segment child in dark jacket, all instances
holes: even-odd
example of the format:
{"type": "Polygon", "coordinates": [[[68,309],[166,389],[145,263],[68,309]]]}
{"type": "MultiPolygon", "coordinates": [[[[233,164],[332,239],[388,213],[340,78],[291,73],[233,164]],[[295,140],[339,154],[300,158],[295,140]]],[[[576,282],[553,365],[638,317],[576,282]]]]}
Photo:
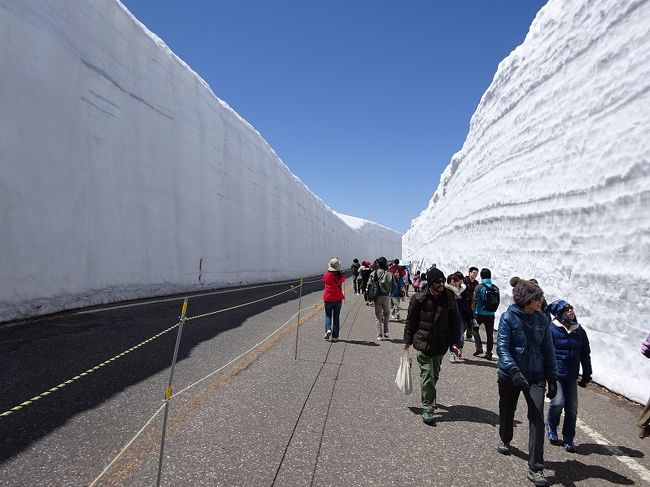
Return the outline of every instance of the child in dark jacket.
{"type": "Polygon", "coordinates": [[[564,448],[569,452],[576,452],[574,442],[576,427],[578,402],[577,385],[585,388],[591,380],[592,372],[589,341],[586,332],[578,323],[572,306],[564,300],[556,300],[547,307],[550,313],[555,316],[551,329],[555,351],[558,376],[558,392],[555,398],[551,401],[546,420],[547,437],[552,444],[559,444],[557,429],[563,408],[565,415],[562,431],[564,448]],[[582,377],[580,382],[576,383],[581,365],[582,365],[582,377]]]}

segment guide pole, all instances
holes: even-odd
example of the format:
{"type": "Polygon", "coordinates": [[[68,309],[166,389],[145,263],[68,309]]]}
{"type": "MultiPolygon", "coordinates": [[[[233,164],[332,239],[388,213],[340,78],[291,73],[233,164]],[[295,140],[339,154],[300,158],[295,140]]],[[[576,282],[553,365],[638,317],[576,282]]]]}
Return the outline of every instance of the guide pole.
{"type": "Polygon", "coordinates": [[[179,329],[178,330],[172,362],[168,385],[165,391],[165,406],[161,442],[157,477],[156,486],[159,487],[161,482],[161,477],[163,461],[163,457],[169,406],[172,395],[172,388],[174,372],[184,323],[186,320],[186,314],[188,302],[188,298],[185,298],[182,307],[179,329]]]}
{"type": "Polygon", "coordinates": [[[295,345],[294,360],[297,360],[298,338],[300,322],[301,300],[302,296],[303,284],[303,279],[301,276],[300,283],[300,290],[299,297],[297,322],[295,340],[295,345]]]}

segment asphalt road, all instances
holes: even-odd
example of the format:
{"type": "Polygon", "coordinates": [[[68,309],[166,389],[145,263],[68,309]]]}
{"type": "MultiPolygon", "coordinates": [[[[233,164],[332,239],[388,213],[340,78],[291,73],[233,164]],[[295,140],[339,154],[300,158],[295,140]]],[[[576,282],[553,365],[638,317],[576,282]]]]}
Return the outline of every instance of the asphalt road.
{"type": "MultiPolygon", "coordinates": [[[[391,323],[391,341],[377,342],[372,308],[364,306],[361,298],[349,292],[343,308],[341,339],[337,344],[323,340],[323,316],[319,308],[299,327],[298,360],[294,360],[294,335],[276,335],[275,343],[244,355],[249,358],[212,377],[173,402],[165,451],[162,485],[279,486],[412,486],[509,486],[532,485],[526,478],[527,424],[524,401],[520,398],[511,457],[497,454],[498,406],[496,362],[472,357],[473,344],[466,344],[464,362],[456,365],[444,360],[439,385],[436,427],[421,423],[417,364],[413,364],[414,393],[403,397],[393,383],[402,345],[402,323],[391,323]]],[[[160,406],[176,335],[174,331],[13,415],[0,419],[3,458],[0,467],[0,485],[89,485],[160,406]]],[[[176,322],[181,300],[66,317],[0,330],[2,353],[2,388],[12,391],[12,400],[1,397],[5,408],[129,347],[176,322]]],[[[545,443],[546,475],[554,486],[650,485],[650,442],[636,438],[634,424],[642,408],[593,384],[580,392],[577,453],[571,454],[545,443]]],[[[176,391],[207,375],[265,339],[292,316],[298,305],[293,291],[268,302],[188,322],[175,379],[176,391]]],[[[161,415],[103,475],[97,485],[151,486],[156,479],[161,415]]],[[[271,287],[190,299],[189,316],[261,298],[288,288],[286,283],[271,287]]],[[[321,303],[320,284],[316,283],[302,298],[303,309],[321,303]]]]}
{"type": "MultiPolygon", "coordinates": [[[[57,485],[83,485],[90,471],[98,472],[117,447],[123,445],[161,403],[167,383],[177,332],[176,328],[162,336],[8,416],[0,418],[0,485],[37,485],[49,478],[57,485]]],[[[164,300],[154,300],[64,314],[20,324],[0,325],[0,413],[5,411],[121,353],[177,323],[183,297],[171,297],[164,300]]],[[[205,372],[228,362],[266,337],[293,315],[297,309],[298,292],[293,290],[255,304],[199,319],[191,319],[198,315],[262,299],[289,290],[298,281],[219,290],[206,295],[190,297],[187,315],[189,319],[184,327],[175,376],[175,390],[204,376],[205,372]],[[192,355],[202,346],[211,349],[208,358],[199,363],[192,355]]],[[[304,303],[320,301],[321,282],[304,284],[304,303]]]]}

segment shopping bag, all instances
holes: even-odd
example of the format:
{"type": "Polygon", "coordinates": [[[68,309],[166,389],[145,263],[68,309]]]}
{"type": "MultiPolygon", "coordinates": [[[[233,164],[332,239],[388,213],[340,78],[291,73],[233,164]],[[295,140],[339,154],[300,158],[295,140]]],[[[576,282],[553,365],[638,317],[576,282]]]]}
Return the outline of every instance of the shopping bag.
{"type": "Polygon", "coordinates": [[[400,390],[403,394],[408,395],[412,393],[412,386],[410,370],[411,364],[411,359],[408,350],[404,350],[404,351],[400,359],[400,363],[395,380],[395,382],[400,390]]]}

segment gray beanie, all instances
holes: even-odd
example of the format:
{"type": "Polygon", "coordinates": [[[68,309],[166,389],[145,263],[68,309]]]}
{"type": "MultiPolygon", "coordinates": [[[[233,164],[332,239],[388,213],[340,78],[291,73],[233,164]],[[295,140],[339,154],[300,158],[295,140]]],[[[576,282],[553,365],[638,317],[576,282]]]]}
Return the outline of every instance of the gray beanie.
{"type": "Polygon", "coordinates": [[[514,285],[513,294],[513,299],[516,305],[520,308],[522,308],[528,304],[534,299],[543,295],[544,293],[542,289],[536,284],[524,279],[518,279],[514,285]]]}

